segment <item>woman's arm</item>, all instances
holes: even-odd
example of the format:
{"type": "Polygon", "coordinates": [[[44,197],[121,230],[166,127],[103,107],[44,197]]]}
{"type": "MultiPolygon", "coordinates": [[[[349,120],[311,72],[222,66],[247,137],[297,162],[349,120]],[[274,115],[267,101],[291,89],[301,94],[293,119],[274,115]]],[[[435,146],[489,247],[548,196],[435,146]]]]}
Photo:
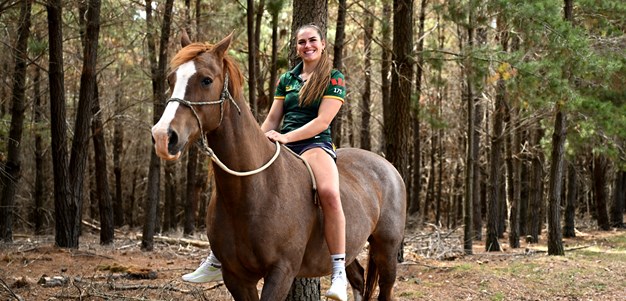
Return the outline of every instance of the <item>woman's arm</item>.
{"type": "Polygon", "coordinates": [[[266,132],[266,136],[271,139],[279,142],[283,144],[307,139],[313,137],[328,128],[329,125],[337,114],[343,103],[343,102],[335,98],[323,98],[319,108],[317,117],[301,127],[284,135],[276,131],[272,130],[266,132]]]}
{"type": "Polygon", "coordinates": [[[283,117],[283,112],[284,98],[275,98],[271,106],[268,114],[261,126],[262,131],[265,133],[271,130],[277,130],[283,117]]]}

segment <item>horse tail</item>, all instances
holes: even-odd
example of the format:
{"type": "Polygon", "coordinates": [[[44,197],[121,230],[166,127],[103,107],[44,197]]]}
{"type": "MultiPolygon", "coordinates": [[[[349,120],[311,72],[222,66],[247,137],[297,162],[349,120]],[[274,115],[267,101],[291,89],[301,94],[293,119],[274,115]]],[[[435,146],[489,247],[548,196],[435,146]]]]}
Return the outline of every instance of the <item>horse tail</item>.
{"type": "Polygon", "coordinates": [[[376,264],[373,259],[372,246],[370,247],[368,258],[368,262],[366,272],[365,288],[363,294],[363,300],[367,301],[368,300],[372,299],[378,282],[379,277],[379,273],[376,264]]]}

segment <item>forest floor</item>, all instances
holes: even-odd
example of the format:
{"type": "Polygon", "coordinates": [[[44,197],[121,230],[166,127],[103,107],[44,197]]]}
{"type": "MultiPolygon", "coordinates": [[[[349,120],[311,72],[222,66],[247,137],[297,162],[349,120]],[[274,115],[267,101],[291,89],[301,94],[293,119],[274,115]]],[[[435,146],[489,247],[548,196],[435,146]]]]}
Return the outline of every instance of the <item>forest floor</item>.
{"type": "MultiPolygon", "coordinates": [[[[564,239],[565,256],[547,256],[544,231],[540,244],[523,244],[519,249],[507,248],[506,239],[502,239],[503,252],[485,252],[484,241],[475,242],[473,255],[462,255],[461,242],[462,230],[444,232],[430,224],[417,231],[407,231],[404,250],[405,262],[399,265],[395,293],[396,300],[626,300],[626,230],[598,231],[593,225],[578,227],[576,239],[564,239]]],[[[54,247],[54,236],[15,235],[13,244],[0,244],[0,300],[232,300],[223,283],[193,284],[183,282],[180,278],[182,274],[192,271],[207,254],[207,249],[179,239],[181,233],[170,233],[168,242],[156,239],[154,252],[144,252],[140,250],[139,230],[116,232],[115,244],[108,246],[99,245],[97,231],[85,230],[78,249],[62,249],[54,247]]],[[[329,286],[329,278],[324,276],[321,281],[322,291],[329,286]]],[[[206,241],[206,235],[198,234],[193,240],[206,241]]]]}

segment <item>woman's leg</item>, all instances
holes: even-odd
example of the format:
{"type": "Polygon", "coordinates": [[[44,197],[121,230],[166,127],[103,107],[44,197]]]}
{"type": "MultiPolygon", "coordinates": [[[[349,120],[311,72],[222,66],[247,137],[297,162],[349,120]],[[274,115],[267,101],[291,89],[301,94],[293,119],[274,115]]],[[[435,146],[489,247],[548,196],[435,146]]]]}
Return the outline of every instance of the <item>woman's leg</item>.
{"type": "Polygon", "coordinates": [[[302,156],[309,164],[314,173],[317,185],[317,190],[324,216],[324,232],[326,241],[331,255],[331,259],[333,266],[333,274],[331,277],[332,282],[331,287],[326,294],[327,297],[337,300],[347,300],[347,279],[345,271],[345,218],[340,198],[339,185],[339,177],[337,167],[333,158],[325,151],[321,148],[313,148],[304,152],[302,156]]]}

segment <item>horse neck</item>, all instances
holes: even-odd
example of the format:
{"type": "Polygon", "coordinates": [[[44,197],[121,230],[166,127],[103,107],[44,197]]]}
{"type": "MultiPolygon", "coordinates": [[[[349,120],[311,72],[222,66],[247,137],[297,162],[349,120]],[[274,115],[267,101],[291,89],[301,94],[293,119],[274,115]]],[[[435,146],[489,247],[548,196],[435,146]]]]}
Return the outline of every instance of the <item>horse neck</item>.
{"type": "Polygon", "coordinates": [[[228,167],[233,170],[240,171],[245,171],[254,170],[264,165],[276,153],[275,144],[270,142],[265,136],[249,108],[242,99],[237,101],[242,113],[240,113],[229,100],[224,105],[224,116],[222,122],[219,127],[207,135],[209,145],[213,150],[216,156],[228,167]]]}

